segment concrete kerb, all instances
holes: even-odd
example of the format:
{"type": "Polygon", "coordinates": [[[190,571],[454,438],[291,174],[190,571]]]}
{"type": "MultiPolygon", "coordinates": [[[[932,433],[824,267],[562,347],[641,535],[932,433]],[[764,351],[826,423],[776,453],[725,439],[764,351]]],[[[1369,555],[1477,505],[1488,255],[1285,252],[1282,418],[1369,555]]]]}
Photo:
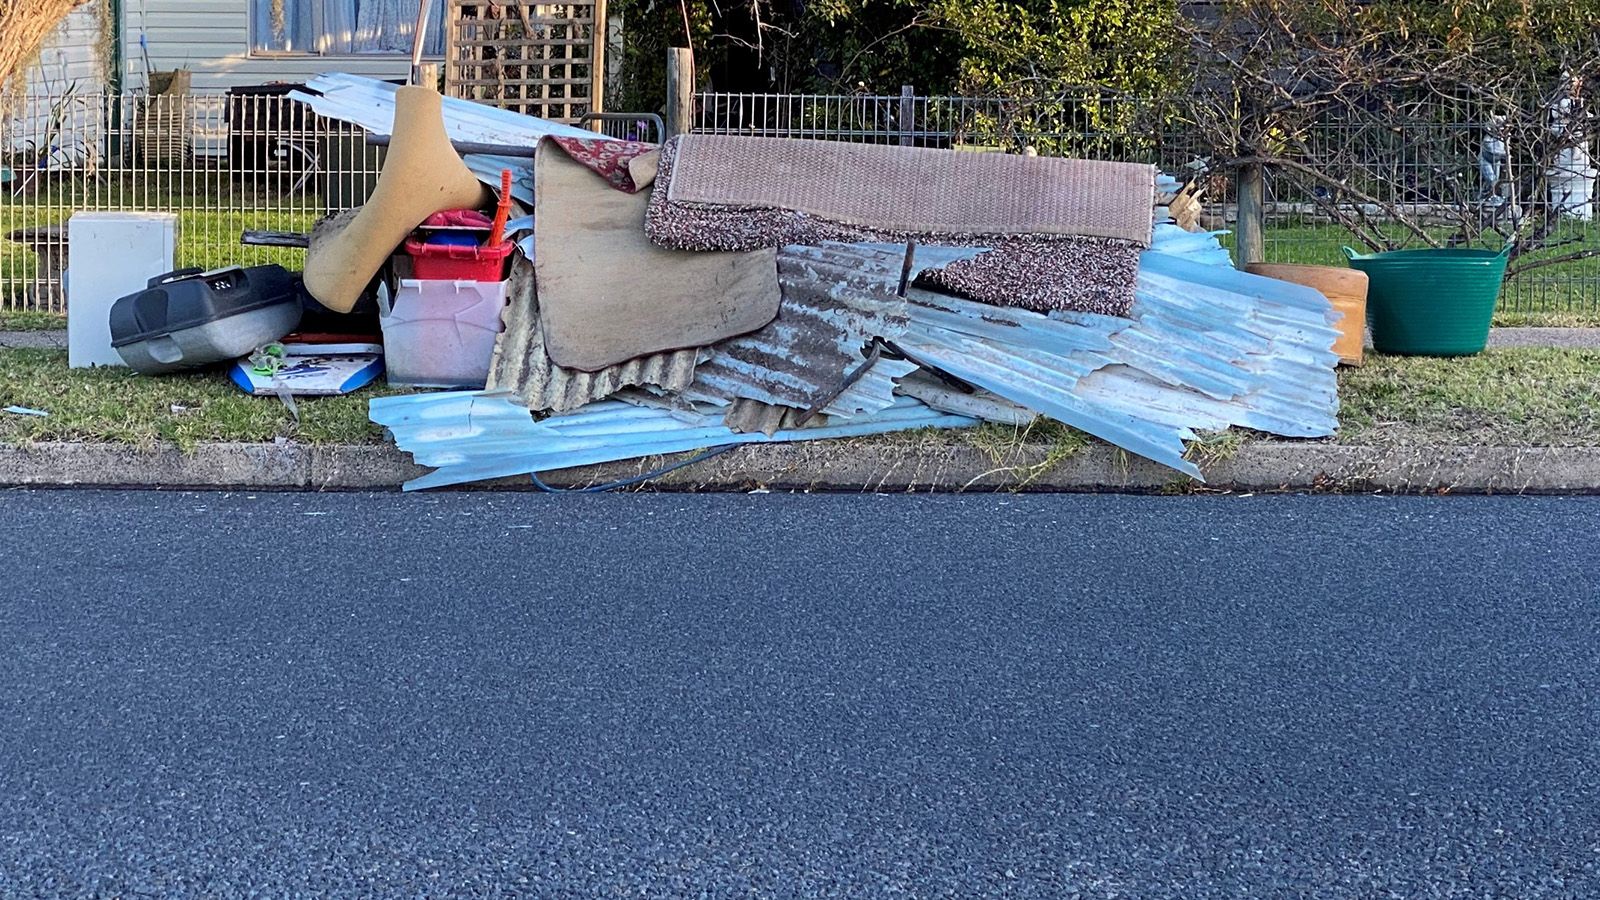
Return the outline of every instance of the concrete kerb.
{"type": "MultiPolygon", "coordinates": [[[[1050,465],[1048,446],[1017,448],[1001,459],[969,445],[928,441],[907,445],[842,442],[751,446],[670,474],[650,484],[664,490],[741,491],[756,489],[854,491],[1187,491],[1192,490],[1435,493],[1600,493],[1600,447],[1566,448],[1452,447],[1371,448],[1312,443],[1258,442],[1244,445],[1232,456],[1203,465],[1209,483],[1203,486],[1111,447],[1096,445],[1050,465]]],[[[316,447],[296,444],[205,444],[188,453],[169,447],[147,450],[108,444],[42,443],[19,447],[0,447],[0,485],[11,487],[84,487],[285,490],[392,490],[427,471],[393,447],[377,445],[316,447]]],[[[551,474],[544,480],[556,487],[582,487],[630,477],[659,468],[661,459],[600,465],[551,474]]],[[[517,476],[474,488],[532,490],[528,478],[517,476]]]]}

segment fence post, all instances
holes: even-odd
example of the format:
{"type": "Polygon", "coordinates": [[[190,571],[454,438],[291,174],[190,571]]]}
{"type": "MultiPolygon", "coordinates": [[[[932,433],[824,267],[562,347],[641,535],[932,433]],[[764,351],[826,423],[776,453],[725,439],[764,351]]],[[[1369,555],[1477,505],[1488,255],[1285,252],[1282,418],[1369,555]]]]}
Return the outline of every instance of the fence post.
{"type": "Polygon", "coordinates": [[[667,138],[692,131],[694,127],[695,99],[696,92],[693,50],[686,48],[669,48],[667,63],[667,98],[665,128],[667,138]]]}
{"type": "Polygon", "coordinates": [[[1265,213],[1265,191],[1264,168],[1259,164],[1252,163],[1243,167],[1238,171],[1237,200],[1238,207],[1236,232],[1237,240],[1237,261],[1240,266],[1265,262],[1264,235],[1265,213]]]}
{"type": "Polygon", "coordinates": [[[913,146],[913,141],[915,109],[914,90],[913,85],[902,85],[899,104],[899,146],[913,146]]]}
{"type": "MultiPolygon", "coordinates": [[[[605,101],[607,77],[606,64],[606,54],[609,37],[609,30],[607,0],[594,0],[591,42],[589,112],[594,113],[601,113],[605,111],[605,101]]],[[[605,128],[602,122],[596,121],[593,126],[595,131],[603,133],[605,128]]]]}

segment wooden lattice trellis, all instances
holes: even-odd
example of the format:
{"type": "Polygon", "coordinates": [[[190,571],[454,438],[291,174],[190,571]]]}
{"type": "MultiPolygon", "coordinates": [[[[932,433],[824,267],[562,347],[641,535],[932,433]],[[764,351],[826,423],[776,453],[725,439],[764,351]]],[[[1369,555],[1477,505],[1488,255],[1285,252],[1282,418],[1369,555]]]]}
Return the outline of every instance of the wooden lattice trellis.
{"type": "Polygon", "coordinates": [[[448,0],[446,28],[445,92],[451,96],[473,100],[552,120],[572,123],[589,112],[602,112],[606,0],[564,3],[533,3],[504,0],[448,0]]]}

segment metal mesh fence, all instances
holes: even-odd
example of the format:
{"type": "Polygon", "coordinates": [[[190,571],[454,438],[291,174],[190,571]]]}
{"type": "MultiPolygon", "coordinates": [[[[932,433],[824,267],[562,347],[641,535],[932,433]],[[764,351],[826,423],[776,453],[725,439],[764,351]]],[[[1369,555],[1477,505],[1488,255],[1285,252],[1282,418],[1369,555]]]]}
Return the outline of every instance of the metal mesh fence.
{"type": "MultiPolygon", "coordinates": [[[[74,211],[172,211],[181,217],[177,264],[207,267],[275,261],[299,268],[301,251],[240,246],[242,230],[305,231],[319,216],[364,202],[380,168],[381,152],[357,129],[325,120],[284,96],[205,94],[159,96],[71,93],[25,98],[0,127],[0,309],[60,312],[65,309],[66,221],[74,211]]],[[[1529,209],[1560,207],[1547,245],[1527,258],[1594,251],[1595,257],[1530,269],[1510,281],[1501,301],[1504,311],[1600,317],[1600,229],[1594,224],[1594,176],[1587,137],[1558,160],[1534,158],[1531,149],[1509,146],[1492,192],[1479,168],[1493,119],[1483,111],[1433,98],[1425,108],[1384,110],[1314,124],[1282,138],[1291,155],[1334,177],[1332,183],[1280,168],[1268,174],[1265,231],[1268,261],[1341,265],[1341,245],[1357,245],[1352,228],[1399,245],[1421,246],[1398,218],[1411,220],[1442,244],[1456,242],[1464,225],[1482,226],[1469,240],[1485,247],[1529,209]]],[[[1175,111],[1121,97],[1093,94],[1047,100],[933,97],[906,94],[853,96],[702,94],[697,100],[696,129],[704,132],[859,141],[983,151],[1020,152],[1145,161],[1183,179],[1203,149],[1175,111]]],[[[1202,184],[1206,227],[1228,229],[1236,223],[1234,185],[1223,175],[1208,175],[1202,184]]],[[[654,138],[659,126],[648,115],[602,123],[615,136],[654,138]]],[[[1574,127],[1591,136],[1598,130],[1585,120],[1574,127]]]]}
{"type": "Polygon", "coordinates": [[[178,213],[180,229],[175,264],[208,268],[276,262],[299,269],[304,251],[241,246],[243,230],[307,231],[320,216],[364,202],[379,169],[381,150],[367,145],[363,132],[313,116],[305,106],[281,96],[73,94],[65,97],[27,97],[0,130],[0,309],[64,312],[68,219],[76,211],[162,211],[178,213]]]}

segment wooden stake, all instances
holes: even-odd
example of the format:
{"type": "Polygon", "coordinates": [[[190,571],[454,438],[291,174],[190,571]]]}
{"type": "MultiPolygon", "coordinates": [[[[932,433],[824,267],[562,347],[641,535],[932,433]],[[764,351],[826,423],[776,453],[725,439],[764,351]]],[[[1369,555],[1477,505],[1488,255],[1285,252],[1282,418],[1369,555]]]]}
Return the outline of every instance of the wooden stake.
{"type": "Polygon", "coordinates": [[[695,96],[695,76],[693,50],[686,48],[672,48],[668,50],[667,69],[667,100],[666,137],[669,138],[692,131],[694,127],[695,96]]]}
{"type": "MultiPolygon", "coordinates": [[[[589,113],[601,113],[605,111],[606,63],[606,53],[609,36],[607,8],[607,0],[594,0],[592,15],[593,21],[593,39],[590,63],[591,76],[590,83],[589,113]]],[[[594,130],[604,133],[604,123],[597,120],[592,126],[594,130]]]]}
{"type": "Polygon", "coordinates": [[[1249,264],[1265,262],[1264,242],[1265,194],[1264,168],[1259,164],[1247,164],[1239,170],[1238,183],[1238,214],[1237,219],[1238,263],[1241,267],[1249,264]]]}

